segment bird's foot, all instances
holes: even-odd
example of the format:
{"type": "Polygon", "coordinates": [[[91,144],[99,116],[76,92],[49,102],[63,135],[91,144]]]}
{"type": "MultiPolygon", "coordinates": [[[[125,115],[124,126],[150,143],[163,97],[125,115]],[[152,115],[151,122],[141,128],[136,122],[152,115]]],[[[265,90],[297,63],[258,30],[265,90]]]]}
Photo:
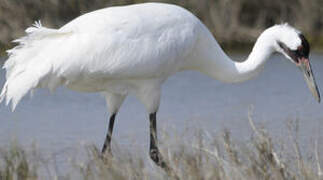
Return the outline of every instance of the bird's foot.
{"type": "Polygon", "coordinates": [[[107,148],[105,151],[101,151],[100,155],[100,159],[101,159],[106,163],[108,163],[110,159],[111,160],[113,158],[113,154],[111,150],[111,148],[107,148]]]}
{"type": "Polygon", "coordinates": [[[167,165],[163,159],[161,154],[158,149],[151,149],[150,152],[150,158],[154,161],[156,165],[166,170],[167,172],[169,169],[167,165]]]}
{"type": "Polygon", "coordinates": [[[163,168],[166,167],[166,163],[164,161],[161,154],[158,149],[151,149],[150,152],[150,157],[156,164],[157,165],[163,168]]]}
{"type": "Polygon", "coordinates": [[[164,160],[163,159],[161,154],[158,149],[151,149],[150,152],[150,157],[155,163],[155,164],[165,170],[167,174],[177,180],[178,179],[179,179],[174,170],[168,166],[164,160]]]}

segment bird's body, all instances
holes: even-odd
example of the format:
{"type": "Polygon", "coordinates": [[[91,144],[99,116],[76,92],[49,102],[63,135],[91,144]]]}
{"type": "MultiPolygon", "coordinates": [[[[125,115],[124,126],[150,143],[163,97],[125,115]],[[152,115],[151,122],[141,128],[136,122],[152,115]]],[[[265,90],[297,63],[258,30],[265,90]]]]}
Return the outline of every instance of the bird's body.
{"type": "MultiPolygon", "coordinates": [[[[121,7],[112,7],[85,14],[75,19],[58,30],[45,28],[39,24],[26,30],[28,34],[25,38],[20,39],[21,46],[8,52],[11,56],[4,66],[8,71],[7,80],[12,79],[15,83],[8,82],[7,88],[16,89],[7,95],[7,102],[11,101],[14,109],[20,100],[29,90],[39,87],[48,88],[52,90],[61,85],[77,91],[94,92],[103,92],[107,99],[116,98],[121,99],[115,101],[123,101],[125,95],[133,94],[141,100],[149,111],[153,112],[158,109],[161,84],[170,76],[181,70],[196,70],[203,71],[204,66],[209,66],[205,61],[210,59],[205,52],[210,51],[217,54],[218,58],[213,61],[215,67],[222,67],[212,70],[215,78],[226,81],[232,81],[224,72],[230,70],[223,65],[232,65],[230,61],[220,57],[225,55],[211,34],[202,22],[187,10],[178,6],[159,3],[148,3],[121,7]],[[16,85],[21,85],[20,80],[25,84],[24,88],[17,88],[16,85]],[[143,97],[150,93],[152,97],[143,97]],[[29,78],[35,75],[37,71],[37,77],[29,78]],[[19,63],[19,68],[14,66],[19,63]]],[[[121,104],[107,102],[111,112],[117,111],[121,104]]]]}
{"type": "MultiPolygon", "coordinates": [[[[20,62],[24,63],[21,70],[25,73],[38,71],[42,75],[37,79],[27,79],[33,81],[29,89],[19,91],[23,95],[12,96],[13,108],[27,91],[38,86],[53,89],[60,85],[79,91],[94,92],[104,92],[104,94],[114,94],[125,95],[132,93],[139,97],[141,92],[146,94],[149,89],[154,91],[171,75],[179,71],[192,68],[198,59],[194,57],[198,49],[197,44],[201,35],[207,31],[205,27],[196,17],[186,10],[177,6],[158,3],[147,3],[147,4],[119,7],[113,7],[95,11],[81,16],[70,22],[58,30],[45,28],[40,25],[28,29],[29,36],[21,40],[27,45],[10,52],[14,55],[5,65],[11,71],[14,66],[9,67],[10,61],[20,62]],[[17,54],[25,57],[13,57],[17,54]]],[[[19,78],[22,74],[14,72],[19,70],[12,70],[12,74],[6,77],[19,78]]],[[[204,39],[213,38],[210,33],[204,39]]]]}
{"type": "MultiPolygon", "coordinates": [[[[42,87],[53,89],[59,86],[65,86],[73,90],[89,92],[101,92],[105,95],[109,111],[111,113],[110,124],[113,128],[114,118],[124,99],[129,94],[134,94],[145,106],[150,115],[151,125],[151,132],[156,131],[156,114],[158,110],[162,83],[170,76],[180,71],[187,70],[194,70],[199,71],[224,82],[240,82],[254,77],[262,68],[265,62],[274,51],[282,52],[287,58],[300,62],[294,59],[302,56],[289,56],[306,42],[300,38],[300,32],[287,25],[278,25],[268,29],[261,34],[247,60],[243,62],[234,62],[226,55],[205,25],[190,12],[176,5],[157,3],[142,4],[119,7],[113,7],[99,10],[80,16],[59,29],[50,29],[42,27],[40,23],[26,30],[27,36],[15,41],[20,44],[15,48],[8,51],[9,57],[4,66],[7,72],[6,76],[7,80],[0,96],[0,102],[5,98],[8,105],[11,101],[13,110],[22,97],[35,88],[42,87]]],[[[151,141],[151,157],[158,162],[158,151],[155,141],[151,141]]],[[[110,143],[112,132],[112,127],[109,131],[105,145],[110,143]]],[[[152,133],[151,140],[157,139],[156,134],[152,133]]],[[[305,45],[303,50],[307,51],[305,45]]]]}
{"type": "MultiPolygon", "coordinates": [[[[70,59],[72,68],[78,64],[85,67],[90,71],[86,75],[106,79],[145,79],[166,77],[185,67],[185,60],[189,58],[191,50],[194,46],[196,39],[195,33],[197,29],[199,21],[191,14],[187,11],[179,7],[171,5],[153,3],[153,4],[138,5],[122,7],[114,7],[96,11],[79,17],[61,28],[60,31],[67,32],[73,32],[74,37],[70,37],[73,44],[79,44],[75,48],[76,54],[70,59]],[[81,54],[78,50],[83,51],[81,54]]],[[[61,64],[67,63],[65,59],[61,64]]],[[[98,89],[105,90],[106,88],[99,88],[98,89]]],[[[76,69],[81,69],[81,66],[76,69]]]]}

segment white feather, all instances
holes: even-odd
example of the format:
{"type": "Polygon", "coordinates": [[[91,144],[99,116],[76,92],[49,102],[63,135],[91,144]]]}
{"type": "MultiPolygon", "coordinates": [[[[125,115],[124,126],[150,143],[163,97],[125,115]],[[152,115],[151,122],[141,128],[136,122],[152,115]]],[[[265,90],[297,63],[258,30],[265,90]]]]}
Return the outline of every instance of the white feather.
{"type": "Polygon", "coordinates": [[[44,82],[44,77],[50,77],[52,71],[52,67],[55,61],[47,52],[53,51],[48,47],[53,47],[57,45],[57,43],[62,41],[66,36],[70,35],[70,33],[58,31],[60,30],[50,29],[42,27],[40,22],[36,22],[33,26],[28,28],[26,31],[27,35],[17,40],[13,41],[19,44],[13,49],[7,51],[9,58],[5,63],[3,67],[6,71],[6,82],[2,90],[0,97],[0,102],[6,98],[6,102],[7,106],[11,101],[11,107],[13,111],[21,98],[31,90],[39,85],[39,83],[47,84],[51,85],[53,81],[58,81],[54,78],[50,78],[48,82],[44,82]]]}
{"type": "Polygon", "coordinates": [[[108,102],[110,111],[116,112],[128,94],[132,93],[142,101],[150,113],[157,111],[159,106],[161,84],[170,76],[179,71],[188,70],[196,70],[204,73],[216,79],[227,82],[238,82],[249,79],[257,74],[262,67],[265,61],[276,49],[275,39],[282,39],[287,44],[294,48],[300,41],[294,39],[297,31],[286,25],[275,26],[266,31],[261,35],[247,60],[241,63],[234,62],[224,53],[210,32],[201,21],[188,11],[178,6],[159,3],[148,3],[136,5],[107,8],[82,15],[59,29],[51,29],[43,27],[39,21],[26,30],[26,36],[14,41],[19,44],[14,48],[8,51],[9,58],[3,67],[6,71],[6,82],[0,95],[0,102],[6,99],[7,104],[11,102],[13,110],[24,95],[39,86],[53,90],[58,86],[63,85],[76,91],[100,92],[104,93],[108,102]]]}

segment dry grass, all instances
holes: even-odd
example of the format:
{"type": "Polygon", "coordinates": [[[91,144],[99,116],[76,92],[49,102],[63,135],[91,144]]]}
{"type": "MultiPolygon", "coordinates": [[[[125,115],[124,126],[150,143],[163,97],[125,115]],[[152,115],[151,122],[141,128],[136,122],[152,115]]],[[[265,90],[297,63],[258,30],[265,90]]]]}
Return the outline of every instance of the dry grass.
{"type": "Polygon", "coordinates": [[[287,143],[274,142],[265,130],[256,127],[250,118],[250,124],[253,130],[253,135],[247,140],[243,142],[234,141],[229,131],[225,131],[221,136],[211,136],[207,132],[199,131],[191,139],[183,138],[180,136],[171,137],[166,135],[162,140],[166,145],[169,141],[168,147],[162,146],[162,152],[168,164],[173,168],[174,174],[168,174],[151,162],[146,160],[139,153],[133,152],[130,153],[131,149],[125,151],[117,150],[114,157],[108,156],[102,157],[99,150],[94,146],[89,146],[85,148],[85,153],[79,157],[72,157],[67,166],[64,173],[60,174],[54,169],[59,164],[50,164],[56,162],[44,157],[33,148],[27,152],[16,144],[12,144],[9,148],[0,150],[0,179],[82,179],[86,180],[99,179],[181,179],[189,180],[203,179],[218,179],[239,180],[243,179],[254,180],[262,179],[266,180],[272,179],[285,180],[322,179],[318,147],[316,142],[314,153],[309,158],[305,158],[302,153],[297,141],[297,137],[298,127],[297,123],[291,123],[288,128],[290,133],[289,142],[287,143]]]}

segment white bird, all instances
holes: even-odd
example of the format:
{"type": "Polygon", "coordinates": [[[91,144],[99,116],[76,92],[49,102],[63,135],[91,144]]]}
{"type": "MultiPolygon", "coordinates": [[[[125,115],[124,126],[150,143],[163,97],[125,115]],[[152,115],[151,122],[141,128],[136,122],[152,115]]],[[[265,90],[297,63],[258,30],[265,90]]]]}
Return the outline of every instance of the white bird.
{"type": "Polygon", "coordinates": [[[156,117],[160,102],[161,86],[169,77],[177,72],[187,70],[196,70],[220,81],[231,83],[241,82],[250,79],[258,74],[271,54],[277,52],[283,55],[302,70],[309,87],[316,99],[320,102],[320,96],[313,76],[308,58],[309,54],[309,44],[301,32],[286,24],[276,25],[265,30],[257,40],[248,58],[242,62],[236,62],[230,59],[221,48],[208,29],[198,18],[184,8],[174,5],[159,3],[146,3],[134,5],[107,8],[85,14],[73,20],[59,29],[51,29],[43,27],[39,22],[26,30],[26,36],[14,41],[20,44],[7,52],[9,57],[3,67],[6,71],[6,80],[0,96],[0,102],[5,99],[7,105],[11,102],[12,111],[24,95],[36,88],[48,88],[52,90],[59,86],[64,86],[73,90],[87,92],[100,92],[104,94],[110,115],[109,128],[102,152],[111,151],[110,144],[114,122],[117,112],[128,94],[132,94],[143,103],[149,115],[150,123],[150,157],[157,164],[163,166],[164,162],[159,152],[157,144],[156,117]]]}

